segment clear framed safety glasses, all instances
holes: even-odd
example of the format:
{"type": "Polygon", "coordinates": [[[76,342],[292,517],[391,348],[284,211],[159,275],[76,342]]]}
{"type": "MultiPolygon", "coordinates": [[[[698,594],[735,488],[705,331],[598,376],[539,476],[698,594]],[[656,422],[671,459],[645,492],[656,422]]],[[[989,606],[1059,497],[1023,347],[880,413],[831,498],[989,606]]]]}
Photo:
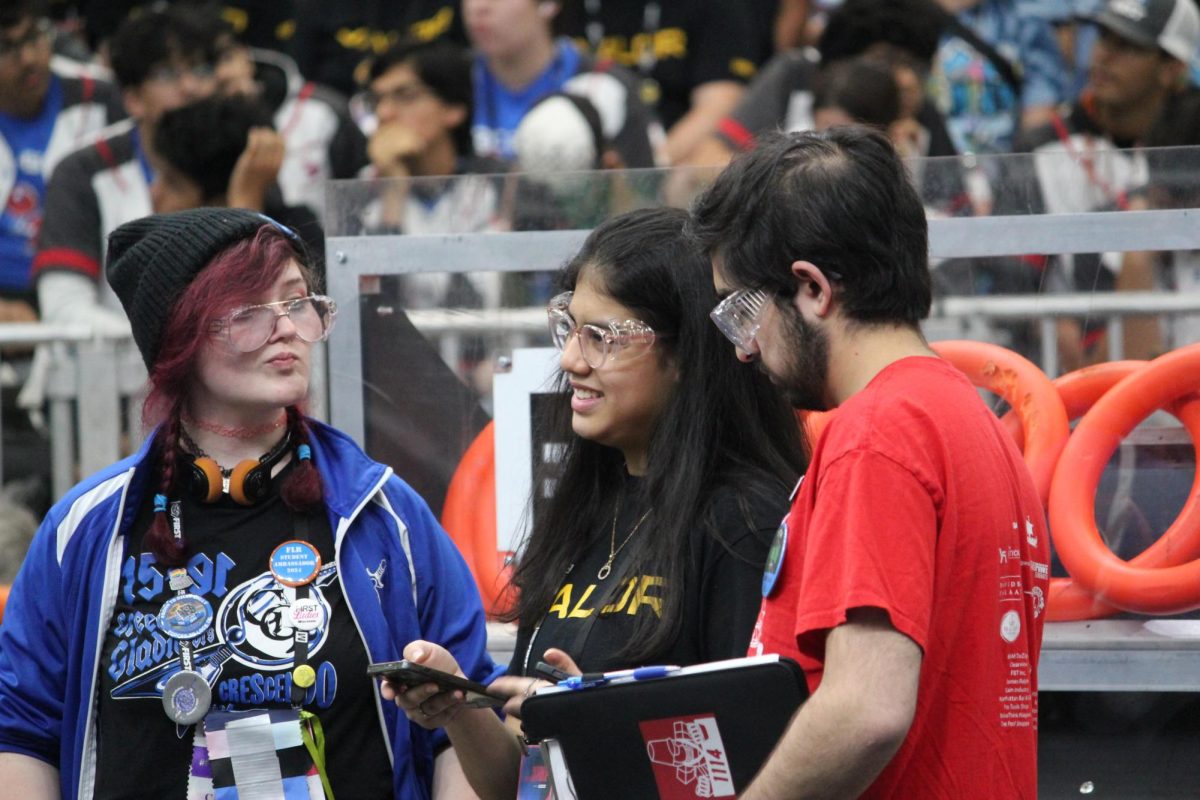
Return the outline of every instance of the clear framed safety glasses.
{"type": "Polygon", "coordinates": [[[755,337],[760,327],[762,310],[770,295],[766,291],[759,289],[744,289],[732,293],[720,301],[710,313],[710,318],[724,335],[738,348],[744,352],[751,353],[758,351],[755,337]]]}
{"type": "Polygon", "coordinates": [[[238,308],[213,322],[211,332],[224,338],[233,350],[244,353],[252,352],[262,347],[271,338],[280,317],[288,317],[296,331],[296,335],[305,342],[313,343],[326,339],[333,328],[338,308],[332,298],[321,295],[309,295],[304,297],[238,308]]]}
{"type": "Polygon", "coordinates": [[[548,321],[551,338],[555,346],[561,351],[566,349],[572,336],[577,337],[582,356],[591,368],[598,369],[610,361],[619,359],[626,361],[637,358],[649,351],[656,339],[656,333],[649,325],[639,320],[612,321],[604,325],[591,324],[577,325],[568,308],[574,292],[565,292],[552,298],[547,308],[548,321]]]}

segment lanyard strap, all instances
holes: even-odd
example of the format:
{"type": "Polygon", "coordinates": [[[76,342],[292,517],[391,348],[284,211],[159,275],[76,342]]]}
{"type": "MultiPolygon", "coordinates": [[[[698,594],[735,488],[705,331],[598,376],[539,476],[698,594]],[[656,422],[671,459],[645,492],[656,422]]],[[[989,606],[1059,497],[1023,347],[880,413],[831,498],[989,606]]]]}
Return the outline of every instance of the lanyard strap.
{"type": "MultiPolygon", "coordinates": [[[[174,590],[176,598],[184,596],[194,583],[189,575],[186,567],[174,567],[168,570],[169,587],[174,590]]],[[[172,537],[178,545],[183,543],[181,501],[175,500],[170,503],[169,513],[172,537]]],[[[182,669],[186,671],[194,671],[194,653],[191,637],[180,640],[180,656],[182,669]]],[[[158,495],[156,499],[156,506],[162,496],[158,495]]]]}
{"type": "Polygon", "coordinates": [[[1051,120],[1056,136],[1067,152],[1081,167],[1088,182],[1098,189],[1120,210],[1129,210],[1129,203],[1127,193],[1116,188],[1097,173],[1093,155],[1095,148],[1091,134],[1083,134],[1087,147],[1087,152],[1081,153],[1074,145],[1071,134],[1060,114],[1056,110],[1051,120]]]}
{"type": "Polygon", "coordinates": [[[314,764],[317,768],[324,791],[326,800],[334,800],[334,795],[328,778],[325,754],[325,738],[322,725],[318,717],[310,712],[302,710],[299,713],[302,740],[312,759],[314,764]]]}
{"type": "MultiPolygon", "coordinates": [[[[605,608],[627,584],[620,581],[615,581],[600,596],[594,611],[579,625],[570,644],[565,650],[577,662],[582,658],[582,654],[593,627],[605,608]]],[[[535,642],[549,613],[545,611],[532,631],[523,657],[522,676],[534,676],[529,667],[535,642]]],[[[564,574],[563,581],[567,580],[573,571],[575,564],[571,563],[564,574]]]]}
{"type": "MultiPolygon", "coordinates": [[[[291,701],[294,708],[300,709],[310,684],[302,686],[306,681],[297,681],[297,676],[304,672],[311,672],[312,668],[307,666],[308,654],[309,631],[301,628],[293,618],[293,660],[291,701]]],[[[295,516],[295,532],[296,540],[307,544],[309,539],[309,520],[308,515],[297,512],[295,516]]],[[[293,605],[297,602],[309,599],[309,582],[294,587],[293,605]]]]}

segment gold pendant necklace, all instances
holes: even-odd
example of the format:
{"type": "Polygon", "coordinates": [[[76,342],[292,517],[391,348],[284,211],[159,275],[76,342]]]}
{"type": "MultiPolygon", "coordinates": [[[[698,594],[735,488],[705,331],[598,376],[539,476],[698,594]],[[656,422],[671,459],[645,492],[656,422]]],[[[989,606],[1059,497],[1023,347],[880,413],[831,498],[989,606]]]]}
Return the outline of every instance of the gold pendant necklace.
{"type": "Polygon", "coordinates": [[[616,529],[620,507],[620,500],[619,496],[615,508],[611,531],[610,546],[610,552],[606,561],[597,572],[597,580],[602,581],[608,577],[611,572],[612,565],[617,555],[631,539],[651,512],[652,508],[645,512],[619,546],[616,543],[616,529]]]}

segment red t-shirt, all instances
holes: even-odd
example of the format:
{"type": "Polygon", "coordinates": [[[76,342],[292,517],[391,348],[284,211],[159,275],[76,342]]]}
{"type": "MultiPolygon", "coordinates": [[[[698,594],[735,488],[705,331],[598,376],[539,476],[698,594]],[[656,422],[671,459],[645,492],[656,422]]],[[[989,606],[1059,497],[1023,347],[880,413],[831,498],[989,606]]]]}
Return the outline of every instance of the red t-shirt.
{"type": "Polygon", "coordinates": [[[817,691],[823,672],[825,634],[845,621],[848,609],[872,606],[886,611],[894,627],[921,647],[923,656],[915,717],[904,743],[864,798],[1036,798],[1037,670],[1049,569],[1047,527],[1036,489],[1016,447],[966,378],[951,364],[933,357],[913,357],[892,364],[840,408],[824,433],[787,518],[788,540],[776,587],[763,604],[749,653],[777,653],[795,658],[804,668],[811,691],[817,691]]]}

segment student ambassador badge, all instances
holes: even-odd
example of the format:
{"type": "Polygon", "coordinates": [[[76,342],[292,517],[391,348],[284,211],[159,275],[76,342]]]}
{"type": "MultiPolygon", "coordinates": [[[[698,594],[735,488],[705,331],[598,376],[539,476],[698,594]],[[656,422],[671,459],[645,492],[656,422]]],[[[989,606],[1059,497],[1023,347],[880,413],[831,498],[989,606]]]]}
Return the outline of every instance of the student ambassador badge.
{"type": "Polygon", "coordinates": [[[295,587],[307,585],[317,578],[321,565],[320,555],[314,546],[307,541],[291,540],[279,545],[271,554],[269,564],[270,572],[277,582],[284,586],[295,587]]]}

